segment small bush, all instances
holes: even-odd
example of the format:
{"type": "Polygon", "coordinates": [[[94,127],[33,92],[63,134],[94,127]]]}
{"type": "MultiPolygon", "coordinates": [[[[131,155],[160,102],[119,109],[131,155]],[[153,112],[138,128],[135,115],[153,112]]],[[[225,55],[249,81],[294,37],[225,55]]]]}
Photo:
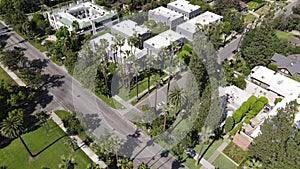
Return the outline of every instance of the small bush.
{"type": "Polygon", "coordinates": [[[236,123],[240,122],[243,117],[243,112],[238,109],[239,110],[235,111],[232,117],[233,117],[235,123],[236,123]]]}
{"type": "Polygon", "coordinates": [[[226,132],[227,132],[231,131],[235,124],[234,121],[233,117],[228,117],[225,122],[224,128],[226,132]]]}
{"type": "Polygon", "coordinates": [[[259,101],[258,101],[254,104],[253,103],[252,110],[253,111],[257,113],[258,113],[262,110],[265,105],[263,102],[259,101]]]}
{"type": "Polygon", "coordinates": [[[268,99],[265,97],[264,96],[260,97],[257,101],[259,101],[263,103],[263,104],[267,104],[268,103],[268,99]]]}
{"type": "Polygon", "coordinates": [[[230,134],[233,136],[234,135],[240,130],[241,130],[243,124],[241,123],[240,123],[232,130],[231,130],[230,134]]]}
{"type": "Polygon", "coordinates": [[[244,76],[239,75],[238,77],[234,79],[234,85],[244,90],[245,88],[246,90],[246,86],[247,84],[244,78],[244,76]]]}
{"type": "Polygon", "coordinates": [[[240,107],[238,110],[240,110],[242,112],[243,116],[244,116],[249,109],[250,108],[250,104],[248,102],[244,102],[240,107]]]}
{"type": "Polygon", "coordinates": [[[267,67],[272,70],[276,72],[278,72],[278,66],[274,64],[270,63],[270,65],[269,63],[267,67]]]}
{"type": "Polygon", "coordinates": [[[189,52],[190,54],[192,51],[192,47],[188,44],[184,44],[182,48],[184,50],[189,52]]]}
{"type": "Polygon", "coordinates": [[[253,96],[249,97],[247,101],[251,107],[255,102],[256,102],[258,98],[256,96],[252,95],[253,96]]]}
{"type": "Polygon", "coordinates": [[[281,99],[283,98],[276,98],[274,102],[275,105],[283,100],[281,99]]]}

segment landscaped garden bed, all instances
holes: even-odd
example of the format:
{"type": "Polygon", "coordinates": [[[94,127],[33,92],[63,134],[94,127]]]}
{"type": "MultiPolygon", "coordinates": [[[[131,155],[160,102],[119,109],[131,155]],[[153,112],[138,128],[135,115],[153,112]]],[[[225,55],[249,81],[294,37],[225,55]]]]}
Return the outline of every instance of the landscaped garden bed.
{"type": "Polygon", "coordinates": [[[223,150],[223,153],[233,160],[235,162],[238,164],[241,164],[245,158],[247,153],[247,152],[243,150],[238,146],[232,142],[223,150]]]}

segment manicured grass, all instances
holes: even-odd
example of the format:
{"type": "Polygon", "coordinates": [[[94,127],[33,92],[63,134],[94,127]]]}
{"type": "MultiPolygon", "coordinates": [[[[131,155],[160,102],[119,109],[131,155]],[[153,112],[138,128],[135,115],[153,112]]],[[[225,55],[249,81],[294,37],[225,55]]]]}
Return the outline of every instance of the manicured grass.
{"type": "Polygon", "coordinates": [[[18,30],[14,28],[14,31],[24,39],[26,40],[33,46],[42,52],[45,52],[46,51],[46,47],[45,47],[35,40],[29,40],[27,36],[18,31],[16,31],[18,30]]]}
{"type": "Polygon", "coordinates": [[[268,5],[264,5],[264,6],[260,8],[256,11],[254,12],[257,13],[259,15],[267,15],[265,14],[269,13],[271,7],[268,5]]]}
{"type": "Polygon", "coordinates": [[[187,158],[185,162],[183,163],[187,168],[192,169],[200,169],[202,165],[201,166],[200,162],[198,166],[195,166],[195,162],[197,161],[191,158],[187,158]]]}
{"type": "Polygon", "coordinates": [[[114,99],[113,98],[109,98],[101,94],[96,94],[100,99],[106,103],[106,104],[115,109],[124,109],[125,107],[120,103],[114,99]]]}
{"type": "Polygon", "coordinates": [[[223,150],[224,155],[225,154],[234,161],[238,164],[241,164],[245,158],[247,153],[247,152],[243,150],[238,146],[232,142],[223,150]]]}
{"type": "Polygon", "coordinates": [[[287,39],[293,36],[293,34],[291,33],[286,32],[278,30],[276,30],[276,36],[280,39],[287,39]]]}
{"type": "Polygon", "coordinates": [[[253,22],[257,17],[252,14],[248,13],[244,19],[246,24],[249,24],[253,22]]]}
{"type": "Polygon", "coordinates": [[[61,162],[61,156],[64,155],[67,157],[71,154],[75,159],[77,163],[76,168],[86,168],[87,165],[93,162],[80,149],[73,153],[70,148],[63,143],[67,140],[67,137],[63,131],[56,125],[54,121],[50,120],[48,122],[51,130],[48,132],[48,136],[46,133],[45,127],[41,127],[36,130],[29,133],[24,134],[22,137],[32,153],[35,154],[41,152],[34,160],[29,160],[29,156],[26,151],[20,140],[21,139],[16,139],[8,146],[0,150],[0,166],[3,165],[7,166],[9,168],[13,168],[20,169],[18,168],[27,169],[38,169],[43,166],[51,168],[58,168],[58,166],[61,162]]]}
{"type": "Polygon", "coordinates": [[[266,3],[262,1],[261,2],[257,1],[251,1],[247,3],[248,6],[248,10],[256,10],[261,7],[266,3]]]}
{"type": "Polygon", "coordinates": [[[220,169],[235,169],[238,167],[235,164],[222,154],[221,153],[213,163],[214,166],[220,169]]]}
{"type": "MultiPolygon", "coordinates": [[[[216,140],[209,148],[206,152],[203,157],[204,157],[204,159],[208,160],[221,145],[224,142],[220,139],[218,140],[216,140]]],[[[204,153],[204,152],[207,148],[211,142],[213,140],[209,140],[211,141],[207,144],[205,144],[203,150],[202,148],[202,153],[204,153]]],[[[200,145],[198,145],[193,149],[196,151],[197,154],[200,148],[200,145]]]]}
{"type": "Polygon", "coordinates": [[[2,80],[8,83],[9,84],[13,85],[17,85],[15,81],[0,67],[0,81],[2,81],[2,80]]]}

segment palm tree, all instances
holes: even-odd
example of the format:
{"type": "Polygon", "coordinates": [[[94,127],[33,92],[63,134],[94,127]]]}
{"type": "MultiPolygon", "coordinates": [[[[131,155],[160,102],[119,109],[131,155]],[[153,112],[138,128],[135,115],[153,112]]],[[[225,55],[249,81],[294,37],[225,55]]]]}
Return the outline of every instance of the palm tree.
{"type": "Polygon", "coordinates": [[[36,113],[35,115],[38,120],[43,124],[46,123],[47,124],[47,128],[44,124],[43,126],[45,126],[46,130],[47,133],[49,128],[50,128],[48,123],[47,122],[47,117],[48,115],[43,111],[40,112],[36,113]]]}
{"type": "Polygon", "coordinates": [[[77,32],[79,28],[79,24],[76,20],[72,22],[72,25],[73,31],[77,32]]]}
{"type": "Polygon", "coordinates": [[[108,88],[106,89],[109,89],[107,77],[107,68],[108,70],[107,66],[107,62],[106,61],[102,61],[99,66],[99,68],[101,72],[103,75],[106,87],[108,88]]]}
{"type": "Polygon", "coordinates": [[[115,63],[117,62],[116,59],[116,55],[118,48],[116,44],[111,44],[110,47],[113,55],[113,59],[115,63]]]}
{"type": "Polygon", "coordinates": [[[138,99],[138,91],[139,93],[138,86],[138,78],[140,70],[140,67],[138,65],[134,64],[133,66],[132,73],[133,73],[135,77],[136,89],[136,99],[138,102],[139,97],[138,99]]]}
{"type": "Polygon", "coordinates": [[[88,164],[86,168],[87,169],[100,169],[100,167],[94,163],[90,163],[92,164],[88,164]]]}
{"type": "Polygon", "coordinates": [[[163,111],[162,109],[164,116],[164,120],[163,131],[167,130],[166,129],[166,126],[167,118],[169,114],[173,109],[173,106],[167,103],[163,108],[163,111]]]}
{"type": "Polygon", "coordinates": [[[62,162],[61,160],[61,164],[59,164],[59,169],[74,169],[75,165],[77,165],[76,160],[75,162],[75,158],[73,158],[70,154],[67,158],[63,155],[61,158],[62,162]]]}
{"type": "Polygon", "coordinates": [[[168,80],[167,91],[167,102],[169,102],[169,96],[168,98],[169,94],[171,80],[174,75],[175,67],[171,65],[170,66],[169,68],[168,66],[168,70],[167,70],[169,74],[168,80]]]}
{"type": "Polygon", "coordinates": [[[209,128],[211,127],[207,127],[206,126],[202,127],[202,128],[200,133],[198,133],[199,137],[199,140],[201,145],[199,150],[197,160],[196,159],[196,164],[194,165],[198,165],[202,156],[202,151],[204,147],[204,145],[209,139],[211,137],[214,135],[213,131],[209,128]]]}
{"type": "Polygon", "coordinates": [[[257,169],[262,168],[262,163],[254,158],[247,160],[246,163],[247,168],[252,169],[257,169]]]}
{"type": "Polygon", "coordinates": [[[146,58],[147,75],[148,79],[148,94],[150,94],[150,82],[151,72],[151,68],[152,68],[154,63],[156,59],[155,59],[154,55],[147,55],[146,58]]]}
{"type": "Polygon", "coordinates": [[[157,94],[158,88],[163,82],[162,77],[161,79],[160,75],[156,74],[153,79],[155,84],[155,110],[158,110],[156,109],[157,101],[157,94]]]}
{"type": "Polygon", "coordinates": [[[75,151],[75,147],[77,144],[77,140],[75,138],[71,137],[70,137],[66,140],[65,140],[64,144],[68,146],[72,149],[73,153],[75,151]]]}
{"type": "Polygon", "coordinates": [[[117,163],[117,167],[120,169],[132,169],[133,167],[133,163],[128,157],[124,157],[116,162],[119,162],[117,163]]]}
{"type": "Polygon", "coordinates": [[[173,88],[175,89],[170,90],[169,94],[168,98],[169,96],[169,103],[174,106],[174,117],[176,120],[176,116],[178,112],[179,107],[181,107],[181,103],[186,99],[184,94],[183,93],[183,89],[182,89],[178,87],[173,88]]]}
{"type": "Polygon", "coordinates": [[[19,137],[23,145],[27,151],[30,156],[30,157],[34,157],[34,156],[30,151],[21,136],[21,133],[22,135],[24,129],[23,124],[23,117],[17,116],[9,116],[1,122],[0,126],[1,130],[0,131],[2,135],[8,138],[12,138],[11,139],[19,137]]]}
{"type": "Polygon", "coordinates": [[[121,48],[125,43],[125,38],[122,37],[122,36],[115,34],[114,33],[114,37],[113,40],[118,47],[119,49],[119,57],[122,58],[122,53],[121,48]]]}

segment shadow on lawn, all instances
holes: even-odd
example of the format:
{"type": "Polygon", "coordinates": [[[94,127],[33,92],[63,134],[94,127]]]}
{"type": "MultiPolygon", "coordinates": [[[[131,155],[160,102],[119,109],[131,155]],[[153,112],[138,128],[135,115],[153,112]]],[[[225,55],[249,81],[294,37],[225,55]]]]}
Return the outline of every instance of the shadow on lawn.
{"type": "Polygon", "coordinates": [[[35,154],[33,154],[33,157],[36,157],[43,152],[53,145],[60,140],[65,137],[69,135],[67,135],[66,134],[58,138],[44,148],[42,150],[35,154]]]}

